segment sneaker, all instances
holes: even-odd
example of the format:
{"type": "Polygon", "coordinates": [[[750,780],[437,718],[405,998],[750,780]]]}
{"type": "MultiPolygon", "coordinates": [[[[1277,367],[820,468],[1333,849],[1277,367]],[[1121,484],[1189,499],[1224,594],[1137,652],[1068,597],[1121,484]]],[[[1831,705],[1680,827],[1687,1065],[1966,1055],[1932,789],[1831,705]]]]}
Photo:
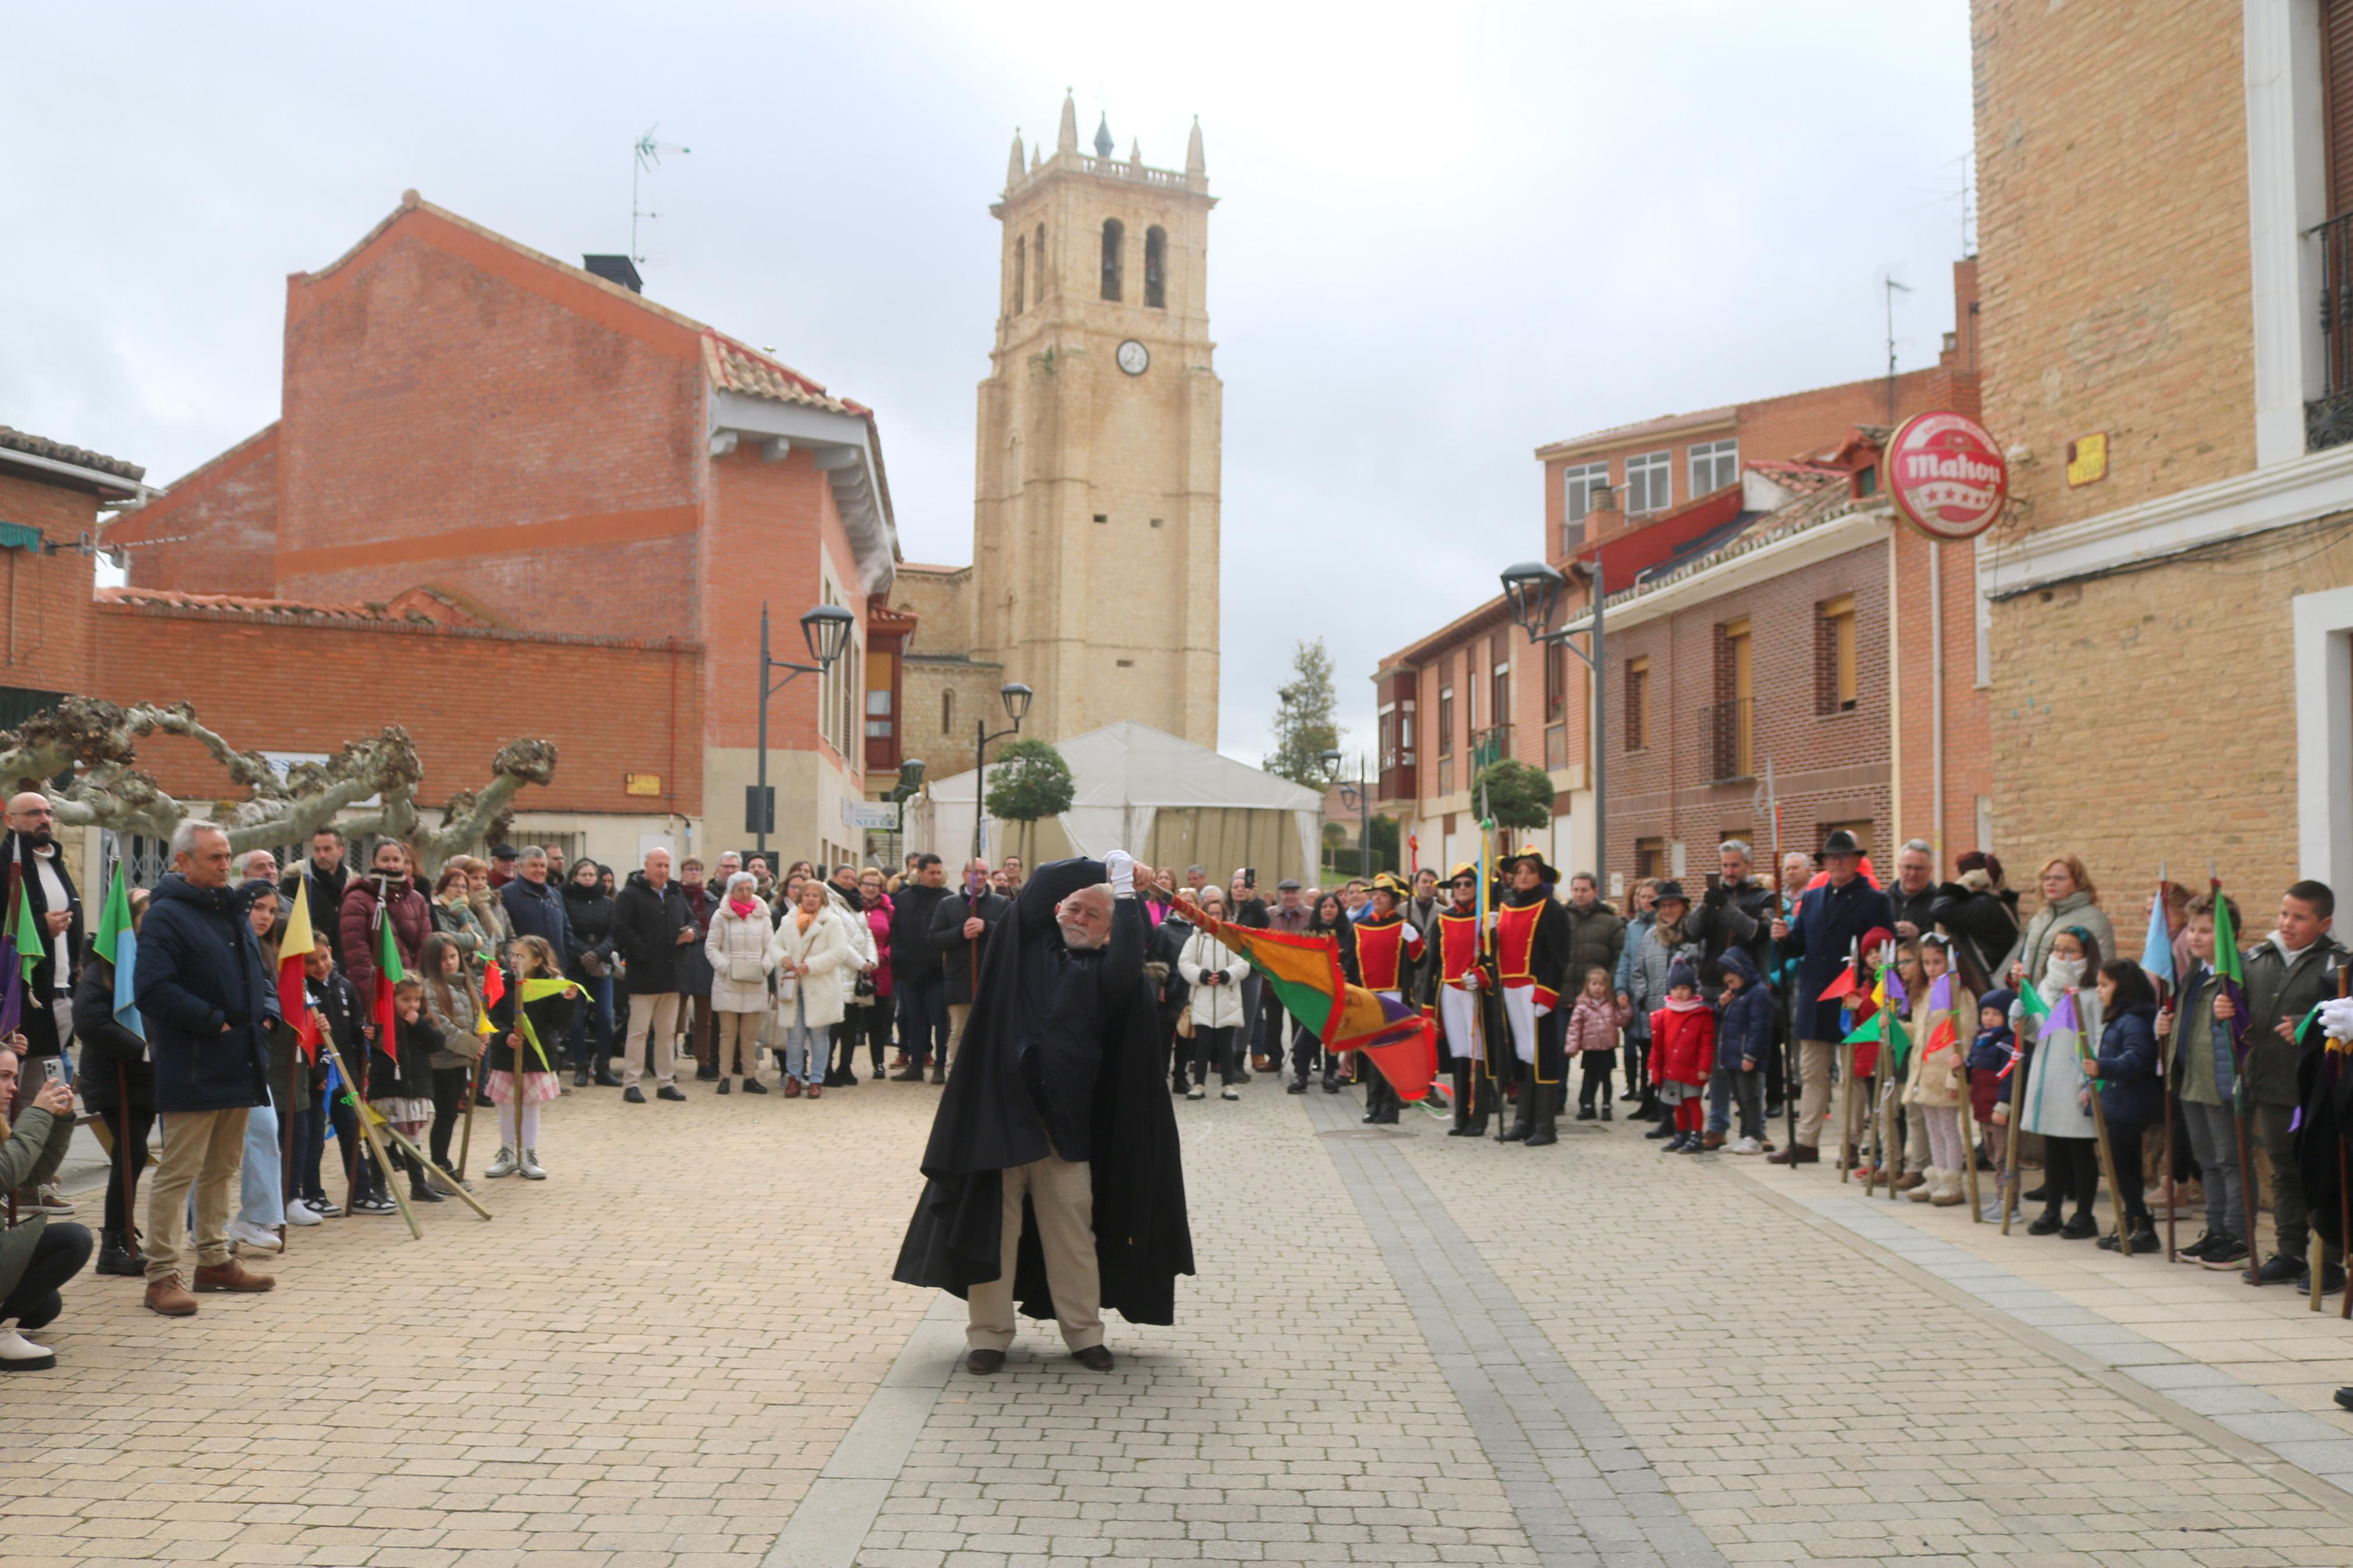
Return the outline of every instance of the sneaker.
{"type": "Polygon", "coordinates": [[[1303,1094],[1307,1087],[1307,1080],[1303,1078],[1293,1078],[1285,1083],[1285,1091],[1289,1094],[1303,1094]]]}
{"type": "Polygon", "coordinates": [[[386,1196],[373,1196],[358,1200],[351,1205],[352,1214],[377,1215],[399,1213],[397,1203],[386,1196]]]}
{"type": "Polygon", "coordinates": [[[302,1205],[323,1218],[340,1217],[344,1212],[341,1205],[323,1196],[301,1199],[302,1205]]]}
{"type": "Polygon", "coordinates": [[[274,1254],[283,1249],[283,1240],[270,1229],[239,1220],[231,1223],[227,1228],[230,1240],[239,1246],[274,1254]]]}
{"type": "Polygon", "coordinates": [[[1221,1091],[1220,1099],[1229,1101],[1238,1101],[1240,1098],[1237,1089],[1228,1085],[1221,1091]]]}
{"type": "Polygon", "coordinates": [[[2208,1234],[2201,1234],[2197,1240],[2178,1249],[2175,1255],[2177,1261],[2194,1264],[2203,1260],[2211,1248],[2221,1239],[2208,1234]]]}
{"type": "Polygon", "coordinates": [[[2258,1278],[2263,1284],[2290,1283],[2305,1271],[2302,1259],[2278,1253],[2265,1261],[2258,1271],[2258,1278]]]}
{"type": "Polygon", "coordinates": [[[1757,1139],[1750,1137],[1742,1137],[1730,1146],[1730,1152],[1738,1155],[1757,1155],[1763,1152],[1762,1146],[1757,1139]]]}
{"type": "Polygon", "coordinates": [[[64,1196],[61,1190],[55,1182],[41,1184],[37,1189],[39,1211],[51,1215],[69,1215],[76,1212],[75,1205],[64,1196]]]}
{"type": "Polygon", "coordinates": [[[1195,1085],[1188,1089],[1186,1095],[1187,1100],[1202,1100],[1206,1098],[1206,1090],[1202,1086],[1195,1085]]]}
{"type": "Polygon", "coordinates": [[[627,1103],[642,1104],[647,1101],[641,1089],[632,1084],[625,1089],[624,1099],[627,1103]]]}
{"type": "Polygon", "coordinates": [[[2220,1270],[2242,1270],[2250,1252],[2243,1242],[2229,1237],[2223,1237],[2210,1243],[2199,1262],[2204,1268],[2220,1270]]]}
{"type": "Polygon", "coordinates": [[[664,1084],[657,1090],[657,1098],[662,1100],[682,1102],[689,1098],[674,1084],[664,1084]]]}
{"type": "Polygon", "coordinates": [[[40,1346],[24,1339],[21,1334],[13,1331],[0,1331],[0,1373],[50,1370],[56,1366],[56,1356],[48,1348],[40,1346]]]}
{"type": "Polygon", "coordinates": [[[287,1205],[285,1208],[285,1220],[289,1226],[314,1226],[322,1222],[321,1216],[305,1204],[296,1201],[287,1205]]]}
{"type": "Polygon", "coordinates": [[[520,1164],[520,1172],[526,1180],[541,1181],[547,1179],[547,1173],[537,1160],[535,1148],[527,1148],[522,1151],[520,1164]]]}
{"type": "Polygon", "coordinates": [[[487,1178],[493,1179],[501,1178],[513,1174],[521,1166],[514,1151],[502,1145],[484,1173],[487,1178]]]}

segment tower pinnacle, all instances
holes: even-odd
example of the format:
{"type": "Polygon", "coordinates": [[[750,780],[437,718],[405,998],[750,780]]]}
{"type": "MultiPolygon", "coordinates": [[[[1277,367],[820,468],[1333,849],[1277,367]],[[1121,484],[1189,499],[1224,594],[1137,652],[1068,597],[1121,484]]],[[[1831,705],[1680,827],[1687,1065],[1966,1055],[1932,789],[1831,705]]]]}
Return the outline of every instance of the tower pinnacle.
{"type": "Polygon", "coordinates": [[[1066,99],[1061,110],[1057,142],[1057,153],[1076,153],[1079,146],[1076,126],[1074,100],[1070,89],[1066,88],[1066,99]]]}
{"type": "Polygon", "coordinates": [[[1099,120],[1098,129],[1094,135],[1093,143],[1098,158],[1108,161],[1113,157],[1116,146],[1108,129],[1106,111],[1099,120]]]}
{"type": "Polygon", "coordinates": [[[1194,119],[1188,140],[1185,174],[1190,178],[1205,178],[1206,172],[1201,132],[1197,115],[1194,119]]]}
{"type": "Polygon", "coordinates": [[[1011,144],[1007,185],[1008,191],[1022,180],[1025,171],[1023,143],[1019,130],[1017,126],[1011,144]]]}

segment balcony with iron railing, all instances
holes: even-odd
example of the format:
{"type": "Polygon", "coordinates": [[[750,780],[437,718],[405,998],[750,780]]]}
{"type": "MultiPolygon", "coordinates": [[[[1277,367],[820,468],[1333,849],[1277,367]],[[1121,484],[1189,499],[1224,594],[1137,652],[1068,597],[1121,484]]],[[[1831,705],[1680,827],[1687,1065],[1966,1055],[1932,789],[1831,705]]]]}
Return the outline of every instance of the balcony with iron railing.
{"type": "Polygon", "coordinates": [[[2320,283],[2317,317],[2321,334],[2323,371],[2320,396],[2306,403],[2307,449],[2316,451],[2353,441],[2353,210],[2329,219],[2306,233],[2319,244],[2320,283]]]}
{"type": "Polygon", "coordinates": [[[1753,699],[1737,699],[1703,706],[1698,712],[1700,746],[1708,766],[1708,783],[1719,784],[1746,781],[1753,776],[1753,699]]]}

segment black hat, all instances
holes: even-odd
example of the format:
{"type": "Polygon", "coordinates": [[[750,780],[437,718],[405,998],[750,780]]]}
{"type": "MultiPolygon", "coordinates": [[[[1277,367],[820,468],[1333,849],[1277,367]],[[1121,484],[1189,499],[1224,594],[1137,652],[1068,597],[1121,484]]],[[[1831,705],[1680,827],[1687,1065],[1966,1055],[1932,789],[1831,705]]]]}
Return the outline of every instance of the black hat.
{"type": "Polygon", "coordinates": [[[1852,832],[1842,827],[1831,832],[1825,839],[1821,854],[1825,856],[1833,855],[1852,855],[1859,856],[1862,853],[1861,846],[1852,832]]]}
{"type": "Polygon", "coordinates": [[[1504,868],[1507,873],[1515,869],[1523,862],[1533,862],[1538,870],[1541,880],[1546,884],[1557,884],[1561,879],[1559,871],[1548,863],[1540,850],[1533,847],[1527,847],[1505,859],[1504,868]]]}
{"type": "Polygon", "coordinates": [[[1688,907],[1690,901],[1680,881],[1675,879],[1668,879],[1659,883],[1654,890],[1653,904],[1672,900],[1683,903],[1688,907]]]}
{"type": "Polygon", "coordinates": [[[1277,891],[1296,891],[1301,890],[1303,886],[1301,882],[1294,879],[1283,879],[1277,885],[1277,891]]]}
{"type": "Polygon", "coordinates": [[[509,844],[501,843],[493,847],[491,851],[491,858],[495,860],[510,860],[518,858],[518,853],[514,847],[509,844]]]}

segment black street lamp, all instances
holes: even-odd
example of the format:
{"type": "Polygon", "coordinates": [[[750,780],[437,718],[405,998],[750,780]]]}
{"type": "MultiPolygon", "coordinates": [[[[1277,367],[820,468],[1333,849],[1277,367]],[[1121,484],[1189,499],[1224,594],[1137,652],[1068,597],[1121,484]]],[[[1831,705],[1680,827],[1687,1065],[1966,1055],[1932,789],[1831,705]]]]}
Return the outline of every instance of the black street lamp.
{"type": "Polygon", "coordinates": [[[1356,810],[1359,816],[1358,875],[1369,877],[1369,792],[1366,779],[1364,756],[1359,753],[1356,781],[1352,784],[1339,782],[1338,772],[1343,757],[1337,750],[1326,750],[1319,758],[1329,785],[1337,783],[1344,807],[1356,810]]]}
{"type": "Polygon", "coordinates": [[[895,864],[903,854],[904,813],[906,802],[921,791],[927,765],[922,759],[907,758],[901,762],[897,782],[887,799],[898,808],[893,837],[892,858],[895,864]]]}
{"type": "Polygon", "coordinates": [[[1018,733],[1034,695],[1031,688],[1017,681],[1000,686],[1000,700],[1011,721],[1009,729],[990,732],[985,715],[976,719],[976,815],[972,855],[975,861],[981,857],[986,805],[986,747],[992,742],[1018,733]]]}
{"type": "Polygon", "coordinates": [[[756,851],[765,855],[767,834],[774,823],[774,802],[767,782],[769,700],[799,675],[828,671],[845,649],[856,620],[850,609],[838,605],[819,605],[807,610],[799,619],[806,645],[815,663],[807,665],[771,658],[768,607],[764,600],[761,626],[756,781],[747,800],[748,826],[756,836],[756,851]],[[785,670],[784,679],[771,682],[771,670],[785,670]]]}
{"type": "Polygon", "coordinates": [[[1540,647],[1560,646],[1585,662],[1591,673],[1593,699],[1588,753],[1593,788],[1596,850],[1595,871],[1602,896],[1608,896],[1606,809],[1604,637],[1603,619],[1606,594],[1601,559],[1597,554],[1590,563],[1591,623],[1586,648],[1577,647],[1569,629],[1551,629],[1550,623],[1567,581],[1561,572],[1543,562],[1525,562],[1504,570],[1501,578],[1515,623],[1540,647]]]}

